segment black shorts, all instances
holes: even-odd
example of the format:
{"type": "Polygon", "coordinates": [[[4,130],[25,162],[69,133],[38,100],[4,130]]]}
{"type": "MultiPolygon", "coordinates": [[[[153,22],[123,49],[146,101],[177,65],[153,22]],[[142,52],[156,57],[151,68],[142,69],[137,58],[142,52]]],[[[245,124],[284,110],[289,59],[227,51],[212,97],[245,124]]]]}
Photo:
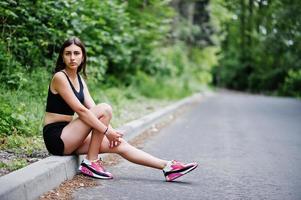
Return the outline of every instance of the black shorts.
{"type": "Polygon", "coordinates": [[[61,138],[62,131],[65,126],[69,124],[69,122],[65,121],[61,122],[57,122],[48,124],[43,127],[43,136],[46,147],[50,154],[57,155],[61,156],[64,155],[64,143],[62,139],[61,138]]]}

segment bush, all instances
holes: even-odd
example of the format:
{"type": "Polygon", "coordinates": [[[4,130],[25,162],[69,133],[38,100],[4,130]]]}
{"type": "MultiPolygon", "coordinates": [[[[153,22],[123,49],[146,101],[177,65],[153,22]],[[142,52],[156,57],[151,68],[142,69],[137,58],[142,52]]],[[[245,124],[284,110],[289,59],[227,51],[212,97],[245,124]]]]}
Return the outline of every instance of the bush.
{"type": "Polygon", "coordinates": [[[0,132],[1,136],[6,136],[17,133],[25,133],[29,131],[29,129],[21,125],[26,121],[26,118],[23,113],[20,113],[21,110],[20,109],[16,110],[15,108],[16,107],[11,105],[2,98],[0,100],[1,103],[0,112],[1,119],[0,124],[0,132]]]}
{"type": "Polygon", "coordinates": [[[33,96],[29,91],[8,91],[0,87],[0,91],[2,94],[0,97],[0,101],[1,105],[0,110],[0,136],[6,136],[14,134],[18,134],[22,135],[29,136],[35,135],[40,132],[40,128],[42,124],[44,106],[41,102],[41,98],[37,98],[37,96],[33,96]]]}
{"type": "Polygon", "coordinates": [[[165,99],[178,99],[189,95],[193,92],[189,84],[189,79],[182,78],[181,80],[180,78],[168,79],[169,78],[162,76],[158,76],[154,77],[148,75],[143,72],[138,72],[136,76],[136,78],[135,82],[132,87],[133,87],[142,95],[146,97],[152,98],[165,99]]]}
{"type": "Polygon", "coordinates": [[[301,85],[301,69],[297,70],[291,70],[289,71],[287,76],[285,79],[284,85],[282,87],[281,93],[285,95],[288,95],[298,97],[300,98],[301,96],[301,89],[300,91],[301,85]]]}
{"type": "Polygon", "coordinates": [[[165,48],[172,41],[167,41],[171,30],[172,19],[175,14],[168,1],[153,0],[148,2],[143,1],[97,0],[64,0],[34,1],[21,0],[0,2],[0,16],[2,20],[0,40],[0,76],[1,86],[0,91],[2,95],[0,101],[2,106],[0,110],[1,118],[0,127],[1,135],[9,135],[14,133],[22,135],[31,135],[40,132],[48,86],[61,43],[69,36],[77,36],[81,38],[87,47],[88,61],[88,80],[92,96],[98,101],[108,98],[103,94],[99,95],[99,91],[106,87],[117,88],[111,90],[112,100],[116,102],[121,99],[118,88],[131,88],[130,92],[126,92],[121,94],[133,99],[142,94],[148,97],[157,98],[179,98],[187,95],[196,90],[200,83],[205,84],[211,80],[207,64],[198,59],[199,55],[206,60],[207,55],[196,50],[192,52],[185,43],[178,43],[165,48]]]}

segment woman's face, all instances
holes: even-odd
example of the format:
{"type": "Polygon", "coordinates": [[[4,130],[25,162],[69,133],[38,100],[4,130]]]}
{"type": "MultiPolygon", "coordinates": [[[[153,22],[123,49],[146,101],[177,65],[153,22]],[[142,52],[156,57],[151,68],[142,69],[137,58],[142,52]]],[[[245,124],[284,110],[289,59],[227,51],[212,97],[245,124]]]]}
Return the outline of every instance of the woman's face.
{"type": "Polygon", "coordinates": [[[63,57],[64,63],[65,63],[67,68],[76,69],[78,68],[83,60],[83,55],[82,51],[80,47],[74,44],[71,44],[71,45],[65,48],[63,53],[63,57]]]}

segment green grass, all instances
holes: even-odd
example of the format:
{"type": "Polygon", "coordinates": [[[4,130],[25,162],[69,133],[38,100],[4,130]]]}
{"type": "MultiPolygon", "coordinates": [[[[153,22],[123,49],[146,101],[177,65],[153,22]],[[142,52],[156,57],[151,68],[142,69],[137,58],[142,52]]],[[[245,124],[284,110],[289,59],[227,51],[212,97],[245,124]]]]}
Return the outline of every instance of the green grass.
{"type": "Polygon", "coordinates": [[[31,155],[34,151],[41,150],[43,150],[45,147],[43,142],[42,133],[39,134],[34,136],[29,136],[25,137],[21,135],[15,134],[2,138],[2,143],[0,147],[1,150],[8,150],[17,154],[31,155]]]}
{"type": "Polygon", "coordinates": [[[5,169],[9,171],[13,171],[24,167],[28,165],[28,164],[25,158],[17,158],[12,160],[8,163],[7,163],[0,161],[0,167],[1,169],[5,169]]]}

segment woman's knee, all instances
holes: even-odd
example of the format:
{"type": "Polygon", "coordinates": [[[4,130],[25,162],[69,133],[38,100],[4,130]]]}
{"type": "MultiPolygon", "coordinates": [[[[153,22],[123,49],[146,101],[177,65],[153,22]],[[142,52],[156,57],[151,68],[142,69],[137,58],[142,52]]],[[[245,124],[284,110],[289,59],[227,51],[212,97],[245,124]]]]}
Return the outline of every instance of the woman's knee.
{"type": "Polygon", "coordinates": [[[130,145],[127,141],[122,138],[120,138],[120,144],[116,147],[115,148],[116,153],[121,155],[127,152],[128,146],[130,145]]]}
{"type": "Polygon", "coordinates": [[[93,108],[95,111],[98,117],[98,118],[105,117],[111,119],[112,117],[112,108],[109,104],[105,103],[102,103],[98,104],[93,108]]]}

